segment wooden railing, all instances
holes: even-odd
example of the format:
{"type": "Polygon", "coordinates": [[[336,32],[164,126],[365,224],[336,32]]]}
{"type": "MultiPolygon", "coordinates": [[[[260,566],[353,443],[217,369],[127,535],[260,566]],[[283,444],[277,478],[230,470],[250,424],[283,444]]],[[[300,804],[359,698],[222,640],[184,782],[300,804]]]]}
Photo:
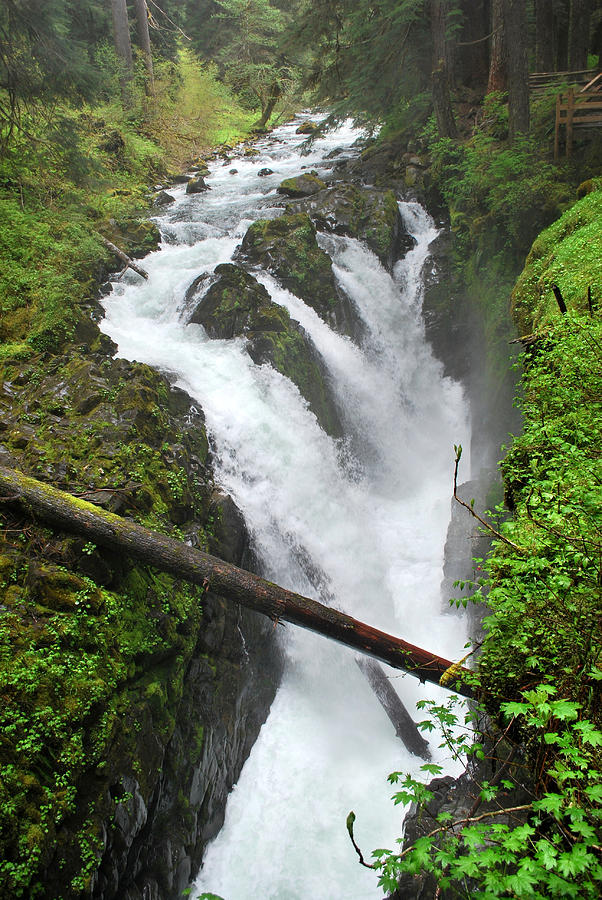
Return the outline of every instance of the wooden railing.
{"type": "Polygon", "coordinates": [[[574,71],[544,72],[529,73],[529,86],[531,93],[539,94],[550,88],[568,85],[582,86],[587,85],[596,74],[596,69],[586,69],[574,71]]]}
{"type": "Polygon", "coordinates": [[[554,159],[558,160],[560,153],[560,130],[562,125],[566,126],[565,153],[567,158],[571,156],[573,141],[573,133],[575,128],[594,127],[602,127],[602,91],[596,89],[600,83],[600,75],[589,83],[584,90],[577,92],[571,87],[566,94],[557,95],[556,110],[554,154],[554,159]]]}

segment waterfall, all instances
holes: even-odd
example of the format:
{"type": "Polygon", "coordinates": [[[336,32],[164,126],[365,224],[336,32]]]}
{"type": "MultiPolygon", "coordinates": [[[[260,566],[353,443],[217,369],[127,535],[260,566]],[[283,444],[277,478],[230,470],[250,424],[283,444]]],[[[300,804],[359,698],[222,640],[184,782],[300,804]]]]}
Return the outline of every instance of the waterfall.
{"type": "MultiPolygon", "coordinates": [[[[241,340],[210,340],[200,325],[185,326],[181,317],[184,293],[194,278],[231,258],[250,222],[278,214],[275,188],[283,178],[298,174],[303,166],[320,169],[333,147],[352,155],[357,133],[348,125],[316,141],[303,157],[294,122],[258,143],[259,155],[224,165],[212,163],[208,194],[187,196],[182,188],[174,189],[175,204],[157,219],[163,235],[162,248],[145,259],[148,283],[128,274],[105,301],[104,329],[119,346],[119,355],[146,362],[168,372],[203,408],[214,453],[215,478],[243,510],[265,576],[291,589],[335,605],[370,624],[452,658],[459,656],[466,638],[460,619],[442,614],[439,589],[450,502],[454,442],[469,446],[464,398],[460,386],[446,377],[426,342],[421,314],[421,273],[437,229],[419,204],[401,203],[399,209],[417,244],[389,274],[366,246],[350,238],[320,235],[320,244],[331,255],[335,276],[351,300],[364,326],[358,343],[331,330],[313,310],[267,275],[259,276],[275,302],[285,307],[310,335],[329,375],[345,429],[344,440],[326,436],[295,385],[269,367],[253,364],[241,340]],[[257,172],[268,165],[275,173],[259,179],[257,172]]],[[[209,850],[191,896],[210,891],[228,900],[320,900],[381,898],[374,873],[359,866],[344,821],[351,808],[356,812],[356,837],[368,859],[374,847],[395,847],[404,812],[391,804],[387,773],[398,770],[418,772],[422,762],[406,752],[348,650],[288,625],[279,629],[289,662],[269,717],[229,800],[224,828],[209,850]]],[[[442,691],[387,668],[387,672],[411,712],[417,699],[442,696],[442,691]]],[[[433,759],[448,764],[434,742],[433,759]]]]}

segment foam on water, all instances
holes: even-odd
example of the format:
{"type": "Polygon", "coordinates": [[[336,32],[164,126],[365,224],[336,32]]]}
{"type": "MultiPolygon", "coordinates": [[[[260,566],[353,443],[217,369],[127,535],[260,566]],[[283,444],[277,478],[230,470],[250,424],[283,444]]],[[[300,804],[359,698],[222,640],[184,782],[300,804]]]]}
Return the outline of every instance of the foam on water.
{"type": "MultiPolygon", "coordinates": [[[[295,386],[269,367],[253,365],[242,341],[209,340],[201,326],[186,326],[181,319],[185,291],[196,276],[231,258],[249,222],[263,213],[281,179],[299,173],[302,165],[319,168],[330,149],[351,143],[358,136],[349,126],[314,143],[308,156],[301,156],[294,123],[258,144],[259,156],[212,164],[207,194],[187,196],[181,188],[173,192],[177,200],[158,221],[166,237],[161,250],[147,257],[148,283],[128,275],[107,300],[104,328],[119,345],[119,354],[165,369],[202,406],[215,450],[215,477],[242,508],[267,576],[283,585],[331,603],[360,618],[449,657],[459,657],[465,637],[457,619],[442,614],[439,595],[444,541],[449,517],[454,442],[468,445],[463,396],[459,386],[445,377],[426,342],[421,317],[421,272],[436,231],[428,215],[416,204],[401,204],[404,219],[417,243],[391,276],[366,247],[353,239],[321,236],[320,241],[332,256],[335,274],[364,324],[361,344],[333,332],[316,313],[267,275],[260,276],[275,302],[285,306],[309,333],[325,364],[348,438],[345,443],[326,436],[295,386]],[[258,178],[261,167],[273,168],[275,175],[258,178]]],[[[356,836],[367,857],[376,846],[392,846],[401,829],[402,812],[391,804],[386,775],[393,770],[417,771],[421,762],[406,752],[356,664],[353,652],[290,626],[282,630],[288,656],[287,670],[268,719],[228,803],[225,827],[210,847],[192,896],[209,890],[228,900],[321,900],[381,897],[373,873],[360,867],[344,826],[348,811],[356,810],[356,836]]],[[[410,710],[417,699],[443,693],[387,669],[410,710]]]]}

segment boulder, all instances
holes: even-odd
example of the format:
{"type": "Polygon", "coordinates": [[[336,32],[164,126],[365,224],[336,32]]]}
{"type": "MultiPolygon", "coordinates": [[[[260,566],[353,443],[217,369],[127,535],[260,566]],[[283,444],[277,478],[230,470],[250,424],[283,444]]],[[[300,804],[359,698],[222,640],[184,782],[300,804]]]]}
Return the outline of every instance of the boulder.
{"type": "Polygon", "coordinates": [[[352,333],[353,313],[350,303],[336,287],[330,257],[317,245],[316,230],[309,216],[305,213],[288,213],[278,218],[270,220],[258,220],[249,227],[242,242],[239,256],[253,265],[260,265],[275,275],[285,287],[308,304],[326,321],[346,333],[352,333]]]}
{"type": "Polygon", "coordinates": [[[322,180],[312,173],[306,173],[299,176],[287,179],[282,182],[277,189],[278,193],[283,194],[292,198],[301,198],[312,195],[326,188],[326,184],[322,180]]]}
{"type": "Polygon", "coordinates": [[[319,130],[319,126],[315,123],[311,121],[307,121],[301,125],[296,129],[296,134],[305,135],[310,135],[314,133],[319,130]]]}
{"type": "Polygon", "coordinates": [[[269,168],[266,167],[261,169],[258,172],[258,176],[261,177],[265,177],[270,175],[273,174],[273,170],[269,168]]]}
{"type": "Polygon", "coordinates": [[[394,192],[360,187],[348,182],[319,192],[309,197],[287,205],[287,211],[293,213],[306,213],[318,229],[350,236],[366,242],[387,268],[391,268],[395,260],[401,252],[414,246],[414,239],[408,234],[403,225],[394,192]]]}
{"type": "Polygon", "coordinates": [[[190,179],[187,184],[186,189],[186,194],[197,194],[209,190],[209,186],[205,182],[204,178],[201,174],[190,179]]]}
{"type": "Polygon", "coordinates": [[[153,205],[157,207],[161,207],[169,205],[175,202],[175,198],[164,190],[161,190],[154,196],[153,201],[153,205]]]}
{"type": "Polygon", "coordinates": [[[193,282],[186,294],[187,304],[193,304],[196,297],[200,298],[188,322],[203,325],[210,337],[226,339],[242,336],[247,338],[247,349],[253,361],[259,364],[268,364],[295,383],[326,432],[340,435],[340,425],[334,405],[330,397],[319,358],[312,341],[298,322],[292,319],[286,309],[273,302],[265,288],[251,275],[237,265],[223,264],[217,266],[213,275],[202,275],[193,282]]]}

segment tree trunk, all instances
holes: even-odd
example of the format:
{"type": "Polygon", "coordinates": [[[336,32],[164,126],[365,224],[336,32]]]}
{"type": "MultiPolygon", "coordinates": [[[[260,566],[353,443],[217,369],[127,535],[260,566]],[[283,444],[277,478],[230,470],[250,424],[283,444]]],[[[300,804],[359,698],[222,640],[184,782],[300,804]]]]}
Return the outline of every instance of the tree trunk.
{"type": "Polygon", "coordinates": [[[512,143],[520,133],[528,133],[530,124],[529,107],[528,60],[526,0],[504,0],[504,30],[507,49],[508,72],[509,134],[512,143]]]}
{"type": "Polygon", "coordinates": [[[262,110],[262,115],[256,126],[258,129],[263,130],[266,126],[281,95],[281,88],[278,82],[275,81],[272,86],[270,92],[267,102],[262,110]]]}
{"type": "Polygon", "coordinates": [[[451,75],[450,54],[446,31],[447,27],[448,0],[431,0],[430,8],[431,16],[431,27],[433,50],[432,75],[432,98],[439,134],[442,137],[454,138],[458,135],[450,97],[451,75]]]}
{"type": "Polygon", "coordinates": [[[125,267],[123,271],[128,268],[130,268],[145,279],[148,280],[148,273],[143,268],[139,266],[119,248],[107,239],[101,236],[101,239],[105,246],[123,262],[125,267]]]}
{"type": "Polygon", "coordinates": [[[503,22],[503,6],[504,0],[492,0],[491,15],[491,28],[492,34],[490,48],[490,61],[487,93],[495,91],[504,92],[508,89],[508,75],[505,34],[503,22]]]}
{"type": "Polygon", "coordinates": [[[473,696],[469,671],[459,665],[376,629],[337,610],[282,588],[255,575],[193,548],[182,542],[152,531],[9,468],[0,467],[0,503],[17,504],[27,516],[41,519],[61,529],[82,535],[98,544],[120,552],[179,578],[204,587],[221,596],[266,615],[276,622],[283,620],[312,630],[414,675],[422,681],[439,682],[465,696],[473,696]]]}
{"type": "Polygon", "coordinates": [[[148,23],[148,9],[146,0],[135,0],[135,4],[137,31],[137,41],[144,58],[145,66],[147,75],[145,83],[146,92],[148,96],[154,96],[155,91],[154,86],[154,73],[152,53],[148,23]]]}
{"type": "Polygon", "coordinates": [[[554,18],[554,9],[550,0],[535,0],[536,30],[535,65],[535,72],[553,72],[555,63],[554,18]]]}
{"type": "Polygon", "coordinates": [[[569,22],[569,0],[558,0],[554,3],[555,19],[556,71],[566,71],[568,68],[568,44],[569,22]]]}
{"type": "Polygon", "coordinates": [[[460,39],[454,49],[454,76],[456,83],[460,82],[468,87],[475,88],[481,93],[485,93],[488,77],[488,47],[490,26],[489,4],[483,0],[460,0],[461,11],[463,15],[460,39]]]}
{"type": "Polygon", "coordinates": [[[133,63],[126,0],[110,0],[111,6],[113,26],[114,44],[120,67],[120,73],[119,78],[124,106],[129,107],[133,104],[130,87],[133,73],[133,63]]]}
{"type": "Polygon", "coordinates": [[[591,0],[571,0],[569,25],[568,48],[568,57],[569,69],[574,71],[586,69],[589,46],[589,30],[591,15],[591,0]]]}
{"type": "Polygon", "coordinates": [[[396,734],[402,741],[408,750],[413,754],[427,760],[432,759],[428,742],[423,736],[401,700],[381,666],[376,660],[358,656],[356,663],[367,679],[370,685],[394,727],[396,734]]]}

